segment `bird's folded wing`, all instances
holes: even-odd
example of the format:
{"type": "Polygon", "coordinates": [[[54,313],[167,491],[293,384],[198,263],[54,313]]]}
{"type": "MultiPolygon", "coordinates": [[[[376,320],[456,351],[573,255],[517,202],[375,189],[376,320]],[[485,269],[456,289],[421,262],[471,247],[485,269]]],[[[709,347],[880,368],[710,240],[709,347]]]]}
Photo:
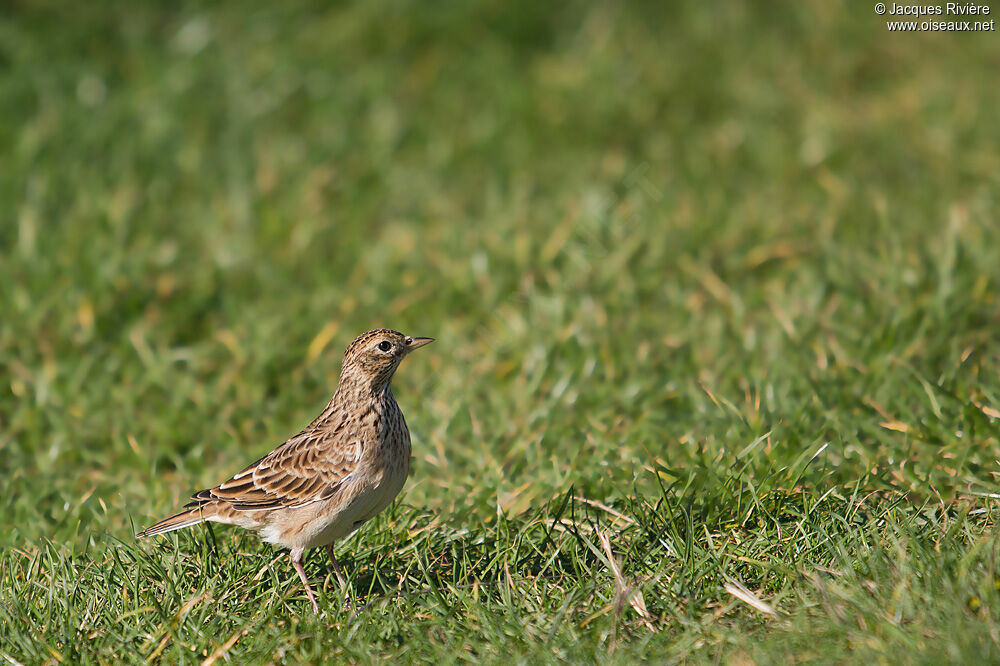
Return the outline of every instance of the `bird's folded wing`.
{"type": "Polygon", "coordinates": [[[209,501],[225,501],[238,510],[261,510],[296,507],[328,497],[347,480],[357,464],[356,445],[348,445],[344,438],[331,435],[329,431],[307,430],[284,443],[268,455],[252,464],[217,487],[201,491],[192,496],[193,501],[187,506],[196,506],[209,501]]]}

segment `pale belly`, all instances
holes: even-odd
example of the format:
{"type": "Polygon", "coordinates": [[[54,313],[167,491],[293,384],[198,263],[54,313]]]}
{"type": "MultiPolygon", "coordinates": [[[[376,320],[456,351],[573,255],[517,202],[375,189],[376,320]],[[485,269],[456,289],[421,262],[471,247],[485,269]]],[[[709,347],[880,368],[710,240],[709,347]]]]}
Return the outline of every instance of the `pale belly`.
{"type": "Polygon", "coordinates": [[[317,510],[310,525],[303,530],[296,541],[306,548],[324,546],[348,535],[389,506],[402,489],[408,474],[408,460],[407,463],[385,471],[380,480],[376,483],[353,489],[352,497],[348,500],[336,500],[328,505],[317,510]]]}

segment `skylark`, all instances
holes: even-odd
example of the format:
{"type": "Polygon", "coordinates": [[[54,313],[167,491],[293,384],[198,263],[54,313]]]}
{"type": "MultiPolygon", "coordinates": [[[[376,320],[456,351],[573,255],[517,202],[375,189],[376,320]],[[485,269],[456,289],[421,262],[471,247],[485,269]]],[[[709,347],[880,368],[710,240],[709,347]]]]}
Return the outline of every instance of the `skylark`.
{"type": "Polygon", "coordinates": [[[433,342],[433,338],[410,337],[389,329],[376,329],[359,336],[346,350],[338,387],[324,411],[300,433],[216,487],[195,493],[183,512],[168,517],[136,535],[140,538],[181,529],[207,520],[256,530],[264,541],[290,549],[290,560],[303,584],[315,613],[319,609],[301,562],[307,548],[325,546],[335,570],[340,571],[332,545],[386,508],[401,490],[409,472],[410,436],[402,413],[391,392],[391,380],[400,362],[412,351],[433,342]]]}

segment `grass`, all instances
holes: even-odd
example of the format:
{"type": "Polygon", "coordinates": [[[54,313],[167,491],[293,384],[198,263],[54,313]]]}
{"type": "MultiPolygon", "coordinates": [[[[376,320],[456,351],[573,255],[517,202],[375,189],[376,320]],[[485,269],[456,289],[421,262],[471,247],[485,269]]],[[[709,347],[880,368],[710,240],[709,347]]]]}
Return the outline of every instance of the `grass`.
{"type": "Polygon", "coordinates": [[[870,8],[844,2],[660,6],[653,3],[411,3],[396,1],[319,8],[306,3],[14,3],[0,15],[0,655],[10,663],[420,662],[981,663],[1000,661],[1000,591],[997,481],[1000,440],[998,143],[995,33],[890,34],[870,8]],[[285,555],[232,528],[197,529],[138,544],[132,533],[278,444],[319,412],[337,378],[340,352],[357,333],[377,325],[440,339],[402,366],[394,386],[415,438],[411,479],[395,506],[338,547],[348,575],[343,591],[320,551],[306,558],[325,612],[314,617],[285,555]]]}

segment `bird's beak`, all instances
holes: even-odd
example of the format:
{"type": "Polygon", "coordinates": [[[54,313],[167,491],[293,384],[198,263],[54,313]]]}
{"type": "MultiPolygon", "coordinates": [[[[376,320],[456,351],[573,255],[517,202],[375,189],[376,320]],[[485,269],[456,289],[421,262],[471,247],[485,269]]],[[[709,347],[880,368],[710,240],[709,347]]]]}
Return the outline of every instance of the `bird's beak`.
{"type": "Polygon", "coordinates": [[[431,343],[435,341],[435,338],[425,337],[414,337],[407,340],[407,353],[431,343]]]}

